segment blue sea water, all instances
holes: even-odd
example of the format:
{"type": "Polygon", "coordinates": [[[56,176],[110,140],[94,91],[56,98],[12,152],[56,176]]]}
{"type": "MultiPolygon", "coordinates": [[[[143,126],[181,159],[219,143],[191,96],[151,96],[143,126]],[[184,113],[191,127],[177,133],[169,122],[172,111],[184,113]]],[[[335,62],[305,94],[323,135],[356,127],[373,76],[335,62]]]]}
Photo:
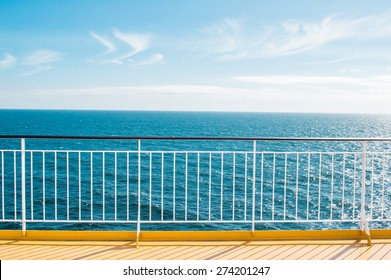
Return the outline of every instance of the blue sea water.
{"type": "MultiPolygon", "coordinates": [[[[57,135],[80,136],[191,136],[232,137],[305,137],[356,138],[365,137],[374,138],[379,137],[384,138],[391,137],[391,115],[316,114],[284,113],[239,113],[217,112],[154,112],[132,111],[69,111],[35,110],[0,110],[0,135],[57,135]]],[[[137,143],[126,141],[106,142],[96,141],[62,141],[56,140],[46,141],[29,140],[25,143],[27,149],[126,150],[130,149],[137,150],[137,143]]],[[[239,150],[252,151],[252,142],[229,143],[178,142],[173,149],[172,143],[151,141],[142,144],[144,150],[174,149],[179,150],[239,150]]],[[[260,143],[257,150],[278,151],[336,150],[360,151],[361,143],[323,144],[288,142],[279,143],[273,142],[260,143]]],[[[129,228],[115,225],[97,224],[83,224],[82,229],[111,229],[110,227],[122,229],[129,228]]],[[[1,140],[0,149],[18,149],[20,142],[13,140],[1,140]]],[[[372,143],[368,146],[368,150],[390,150],[389,144],[372,143]]],[[[57,228],[67,228],[74,225],[47,225],[35,224],[31,227],[44,228],[50,227],[57,228]]],[[[200,229],[223,229],[231,226],[217,224],[212,226],[203,224],[200,229]]],[[[0,227],[17,228],[19,224],[7,224],[0,227]]],[[[99,175],[93,174],[88,174],[99,182],[99,175]]],[[[166,166],[172,165],[172,160],[167,159],[166,166]]],[[[159,214],[159,204],[155,202],[157,209],[155,214],[159,214]]],[[[286,228],[292,226],[284,224],[277,228],[286,228]]],[[[102,190],[97,190],[96,196],[101,195],[102,190]]],[[[171,197],[173,192],[167,192],[166,196],[171,197]]],[[[259,228],[276,228],[274,225],[259,228]]],[[[193,226],[184,225],[185,230],[193,226]]],[[[49,200],[53,194],[47,193],[49,200]]],[[[77,205],[72,206],[78,212],[77,205]]],[[[178,193],[179,198],[185,194],[178,193]]],[[[90,160],[85,158],[86,165],[90,160]]],[[[36,213],[37,217],[43,213],[36,213]]],[[[235,224],[232,228],[238,229],[235,224]]],[[[63,192],[60,196],[66,196],[63,192]]],[[[88,200],[82,202],[88,204],[88,200]]],[[[134,195],[131,199],[135,200],[134,195]]]]}
{"type": "Polygon", "coordinates": [[[391,115],[337,114],[281,113],[242,113],[220,112],[154,112],[132,111],[68,111],[34,110],[0,110],[0,134],[51,135],[108,135],[167,136],[233,136],[256,137],[391,137],[391,115]]]}

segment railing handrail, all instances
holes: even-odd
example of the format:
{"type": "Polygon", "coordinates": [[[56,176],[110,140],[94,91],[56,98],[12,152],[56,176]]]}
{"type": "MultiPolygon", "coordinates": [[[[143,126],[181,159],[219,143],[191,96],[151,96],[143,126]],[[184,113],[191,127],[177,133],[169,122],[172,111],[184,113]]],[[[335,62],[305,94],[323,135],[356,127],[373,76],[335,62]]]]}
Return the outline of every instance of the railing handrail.
{"type": "Polygon", "coordinates": [[[332,138],[322,137],[250,137],[210,136],[131,136],[121,135],[103,136],[93,135],[89,136],[83,135],[16,135],[0,135],[0,139],[41,139],[76,140],[174,140],[197,141],[304,141],[342,142],[356,142],[369,141],[367,142],[375,141],[377,142],[382,141],[386,142],[391,141],[391,138],[384,137],[380,138],[357,138],[359,137],[348,138],[344,137],[340,138],[336,137],[332,138]]]}

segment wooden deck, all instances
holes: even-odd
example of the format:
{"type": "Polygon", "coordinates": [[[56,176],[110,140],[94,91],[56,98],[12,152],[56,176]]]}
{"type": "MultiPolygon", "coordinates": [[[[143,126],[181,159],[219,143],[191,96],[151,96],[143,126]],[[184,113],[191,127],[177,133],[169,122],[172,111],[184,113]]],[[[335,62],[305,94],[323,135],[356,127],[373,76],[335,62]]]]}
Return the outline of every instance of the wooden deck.
{"type": "Polygon", "coordinates": [[[135,242],[117,241],[40,241],[18,240],[0,240],[0,260],[7,260],[391,260],[391,239],[379,239],[373,240],[372,246],[368,246],[366,241],[350,240],[316,241],[312,240],[292,241],[202,241],[192,242],[186,241],[154,242],[150,241],[140,242],[138,249],[135,242]]]}

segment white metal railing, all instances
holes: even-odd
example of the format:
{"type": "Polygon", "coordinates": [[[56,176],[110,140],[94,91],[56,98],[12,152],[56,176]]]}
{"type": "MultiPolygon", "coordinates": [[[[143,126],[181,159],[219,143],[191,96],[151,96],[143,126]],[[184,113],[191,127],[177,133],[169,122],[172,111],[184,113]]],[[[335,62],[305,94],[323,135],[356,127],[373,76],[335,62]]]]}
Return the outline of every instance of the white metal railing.
{"type": "Polygon", "coordinates": [[[2,136],[20,142],[20,149],[0,148],[1,223],[20,223],[24,232],[28,223],[50,223],[97,224],[108,223],[135,224],[138,233],[143,225],[156,224],[216,224],[228,226],[240,223],[251,225],[253,232],[257,225],[292,223],[296,224],[321,223],[352,223],[360,226],[361,230],[369,231],[369,223],[380,223],[380,227],[388,227],[391,220],[391,149],[367,151],[367,143],[388,143],[389,139],[322,139],[246,138],[97,137],[2,136]],[[137,143],[134,149],[115,150],[95,149],[46,149],[26,148],[26,138],[68,141],[84,139],[100,141],[115,140],[126,140],[137,143]],[[261,149],[266,141],[274,143],[287,141],[319,143],[361,143],[361,148],[353,151],[269,151],[261,149]],[[212,148],[217,141],[244,142],[246,149],[226,150],[208,149],[204,150],[182,149],[164,150],[149,144],[153,141],[170,141],[175,149],[176,141],[210,141],[212,148]],[[148,143],[148,149],[143,149],[144,143],[148,143]]]}

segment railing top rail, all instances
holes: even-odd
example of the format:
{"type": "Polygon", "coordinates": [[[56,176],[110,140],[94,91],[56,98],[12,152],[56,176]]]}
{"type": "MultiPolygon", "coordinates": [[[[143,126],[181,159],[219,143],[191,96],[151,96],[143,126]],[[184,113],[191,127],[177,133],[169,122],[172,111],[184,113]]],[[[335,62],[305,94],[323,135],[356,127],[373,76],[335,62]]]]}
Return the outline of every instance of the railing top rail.
{"type": "Polygon", "coordinates": [[[335,142],[342,141],[346,142],[371,141],[390,141],[391,143],[391,138],[334,138],[312,137],[225,137],[203,136],[195,136],[197,137],[189,136],[124,136],[120,135],[104,136],[90,135],[92,136],[80,135],[81,136],[75,135],[0,135],[0,139],[42,139],[73,140],[174,140],[197,141],[318,141],[335,142]]]}

